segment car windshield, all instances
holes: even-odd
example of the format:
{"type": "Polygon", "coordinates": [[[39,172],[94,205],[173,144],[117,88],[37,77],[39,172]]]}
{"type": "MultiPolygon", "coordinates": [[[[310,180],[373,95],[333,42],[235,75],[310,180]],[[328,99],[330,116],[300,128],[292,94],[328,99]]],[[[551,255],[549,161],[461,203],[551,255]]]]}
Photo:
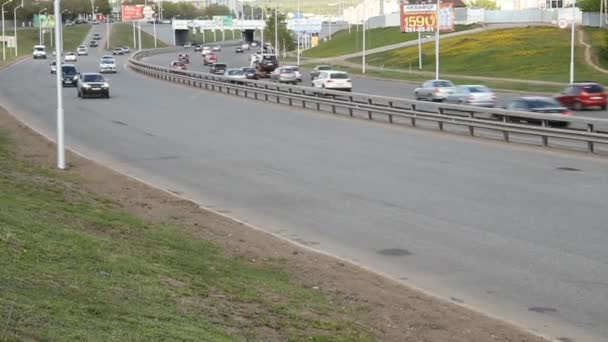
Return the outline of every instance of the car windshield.
{"type": "Polygon", "coordinates": [[[261,58],[265,61],[275,61],[276,59],[276,57],[274,56],[264,56],[261,58]]]}
{"type": "Polygon", "coordinates": [[[448,81],[435,81],[437,82],[433,82],[433,87],[452,87],[454,86],[452,82],[448,81]]]}
{"type": "Polygon", "coordinates": [[[230,70],[228,73],[228,75],[243,75],[243,72],[240,70],[230,70]]]}
{"type": "Polygon", "coordinates": [[[585,92],[590,93],[603,93],[604,91],[603,87],[601,85],[597,84],[594,84],[590,85],[584,85],[582,88],[585,92]]]}
{"type": "Polygon", "coordinates": [[[484,86],[470,86],[466,88],[472,93],[485,93],[490,92],[492,91],[488,88],[484,86]]]}
{"type": "Polygon", "coordinates": [[[331,66],[320,66],[316,69],[321,70],[331,70],[331,66]]]}
{"type": "Polygon", "coordinates": [[[101,62],[101,64],[114,64],[114,60],[112,59],[102,59],[101,62]]]}
{"type": "Polygon", "coordinates": [[[45,49],[41,47],[37,47],[36,46],[35,51],[45,51],[45,49]]]}
{"type": "Polygon", "coordinates": [[[104,78],[102,75],[96,74],[87,74],[89,75],[84,75],[83,80],[85,82],[105,82],[104,78]]]}
{"type": "Polygon", "coordinates": [[[345,73],[332,73],[330,76],[331,79],[348,79],[349,77],[349,75],[345,73]]]}
{"type": "Polygon", "coordinates": [[[227,66],[226,64],[215,64],[214,66],[216,69],[221,68],[225,69],[227,66]]]}
{"type": "Polygon", "coordinates": [[[286,69],[281,69],[280,72],[282,74],[293,74],[294,72],[294,70],[289,68],[284,68],[286,69]]]}
{"type": "Polygon", "coordinates": [[[75,67],[71,66],[62,66],[62,73],[65,75],[76,75],[77,73],[77,71],[75,67]]]}
{"type": "Polygon", "coordinates": [[[561,104],[559,103],[555,100],[548,98],[546,99],[541,99],[527,100],[528,107],[532,109],[546,108],[550,108],[561,107],[561,104]]]}
{"type": "Polygon", "coordinates": [[[255,69],[251,68],[246,68],[242,70],[244,71],[242,72],[249,73],[255,73],[255,69]]]}

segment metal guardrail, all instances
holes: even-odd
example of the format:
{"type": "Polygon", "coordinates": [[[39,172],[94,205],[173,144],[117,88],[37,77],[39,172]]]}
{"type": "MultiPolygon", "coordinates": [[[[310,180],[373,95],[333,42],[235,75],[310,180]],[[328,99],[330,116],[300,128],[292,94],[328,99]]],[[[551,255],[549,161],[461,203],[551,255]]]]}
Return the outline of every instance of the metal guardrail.
{"type": "Polygon", "coordinates": [[[542,146],[549,146],[549,139],[555,139],[584,142],[586,151],[595,153],[597,144],[608,145],[608,132],[595,130],[598,126],[608,128],[608,120],[576,117],[557,114],[553,115],[510,111],[498,108],[488,108],[428,102],[357,93],[349,93],[309,87],[286,85],[262,81],[248,80],[236,81],[227,77],[192,71],[182,71],[142,62],[142,58],[180,50],[173,48],[147,50],[136,53],[129,59],[129,66],[134,70],[159,79],[212,91],[258,100],[267,101],[310,109],[357,117],[363,116],[370,120],[383,120],[391,124],[396,123],[408,123],[415,128],[418,122],[433,122],[441,132],[446,125],[466,127],[470,136],[476,136],[476,130],[487,130],[501,132],[503,141],[509,142],[513,134],[541,137],[542,146]],[[577,126],[582,128],[563,128],[551,127],[554,122],[566,122],[571,126],[577,126]],[[537,122],[537,125],[524,124],[520,121],[537,122]]]}

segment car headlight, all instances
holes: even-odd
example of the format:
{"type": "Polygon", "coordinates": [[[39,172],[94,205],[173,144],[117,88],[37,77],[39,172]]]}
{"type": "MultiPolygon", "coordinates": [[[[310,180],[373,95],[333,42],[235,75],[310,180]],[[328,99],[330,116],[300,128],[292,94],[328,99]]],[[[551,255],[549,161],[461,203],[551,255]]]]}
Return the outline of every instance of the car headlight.
{"type": "Polygon", "coordinates": [[[104,83],[103,85],[102,83],[102,88],[108,88],[109,86],[109,84],[108,83],[104,83]]]}
{"type": "Polygon", "coordinates": [[[86,89],[90,88],[90,85],[88,84],[82,84],[82,87],[86,89]]]}

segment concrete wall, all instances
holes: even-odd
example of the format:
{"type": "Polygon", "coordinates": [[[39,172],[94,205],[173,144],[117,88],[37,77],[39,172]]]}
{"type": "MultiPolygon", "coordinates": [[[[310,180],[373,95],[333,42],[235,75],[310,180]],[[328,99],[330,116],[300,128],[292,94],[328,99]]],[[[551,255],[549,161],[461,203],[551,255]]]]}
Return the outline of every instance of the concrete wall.
{"type": "Polygon", "coordinates": [[[605,16],[602,16],[603,23],[604,24],[600,25],[600,13],[598,12],[584,12],[582,15],[582,25],[586,26],[597,27],[608,27],[608,16],[604,15],[605,16]]]}

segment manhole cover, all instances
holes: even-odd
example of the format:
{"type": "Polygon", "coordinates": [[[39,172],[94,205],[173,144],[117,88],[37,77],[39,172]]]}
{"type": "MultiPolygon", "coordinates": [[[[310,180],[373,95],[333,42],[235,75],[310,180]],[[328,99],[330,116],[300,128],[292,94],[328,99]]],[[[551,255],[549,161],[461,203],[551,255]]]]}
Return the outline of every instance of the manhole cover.
{"type": "Polygon", "coordinates": [[[412,255],[412,253],[405,249],[395,248],[391,248],[389,249],[385,249],[378,252],[380,255],[389,256],[407,256],[412,255]]]}
{"type": "Polygon", "coordinates": [[[577,172],[581,171],[580,169],[569,167],[558,167],[557,170],[564,171],[573,172],[577,172]]]}

